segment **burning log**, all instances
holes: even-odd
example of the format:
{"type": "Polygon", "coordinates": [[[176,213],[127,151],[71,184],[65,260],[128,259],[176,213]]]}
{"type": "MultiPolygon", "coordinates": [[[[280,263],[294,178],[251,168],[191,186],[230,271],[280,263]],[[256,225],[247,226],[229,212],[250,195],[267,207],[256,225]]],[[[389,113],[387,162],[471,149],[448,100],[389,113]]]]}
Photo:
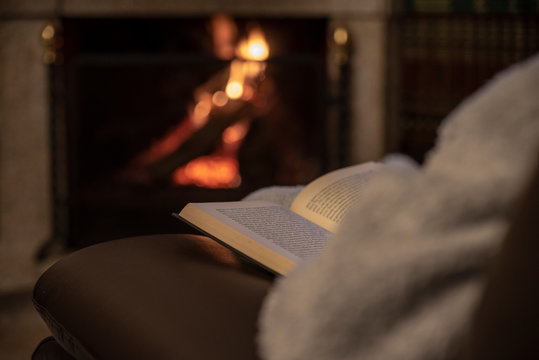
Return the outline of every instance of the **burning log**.
{"type": "Polygon", "coordinates": [[[186,164],[190,161],[200,156],[208,154],[215,150],[216,146],[221,140],[223,132],[230,126],[243,119],[250,114],[252,106],[251,104],[242,100],[234,100],[229,102],[226,106],[212,114],[211,119],[203,126],[195,132],[183,143],[174,151],[146,167],[147,174],[152,181],[167,180],[176,169],[186,164]]]}
{"type": "MultiPolygon", "coordinates": [[[[186,182],[185,177],[178,181],[176,174],[183,172],[183,167],[202,156],[210,154],[227,156],[232,163],[237,164],[237,151],[245,133],[234,141],[226,140],[225,131],[235,124],[246,119],[251,119],[254,114],[253,110],[256,106],[256,100],[263,98],[263,94],[257,94],[257,89],[263,79],[266,65],[265,61],[269,55],[269,50],[262,31],[257,25],[251,28],[247,39],[241,40],[234,48],[233,43],[237,30],[230,18],[218,17],[213,22],[214,32],[215,51],[218,57],[231,60],[229,69],[219,72],[194,91],[195,103],[188,116],[162,139],[136,158],[122,174],[122,178],[146,182],[160,182],[173,180],[182,184],[205,183],[199,179],[192,179],[186,182]],[[223,154],[216,154],[220,147],[223,154]],[[232,59],[235,53],[236,58],[232,59]]],[[[240,179],[238,166],[233,166],[237,176],[231,176],[231,182],[227,186],[237,186],[238,182],[233,179],[240,179]]],[[[208,171],[205,176],[211,176],[208,171]]]]}

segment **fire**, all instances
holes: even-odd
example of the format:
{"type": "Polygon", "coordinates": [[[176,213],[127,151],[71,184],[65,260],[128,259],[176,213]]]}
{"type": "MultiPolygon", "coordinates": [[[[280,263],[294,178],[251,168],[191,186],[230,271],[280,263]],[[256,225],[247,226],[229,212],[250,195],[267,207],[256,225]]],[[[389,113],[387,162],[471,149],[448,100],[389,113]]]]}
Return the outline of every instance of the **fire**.
{"type": "Polygon", "coordinates": [[[196,128],[202,127],[207,121],[209,116],[212,109],[212,96],[206,92],[201,94],[199,100],[195,106],[193,111],[191,115],[191,121],[196,128]]]}
{"type": "Polygon", "coordinates": [[[211,23],[212,32],[214,48],[214,52],[219,59],[230,60],[234,57],[234,42],[236,41],[237,31],[236,25],[232,19],[225,15],[217,15],[212,18],[211,23]]]}
{"type": "MultiPolygon", "coordinates": [[[[247,38],[237,43],[237,29],[233,21],[229,18],[221,15],[213,18],[211,24],[214,47],[214,51],[217,57],[225,60],[231,60],[227,80],[225,85],[226,73],[217,74],[195,90],[194,96],[195,100],[189,112],[188,116],[163,138],[135,160],[139,165],[147,165],[157,162],[161,159],[175,152],[182,150],[181,145],[195,132],[205,126],[211,126],[212,114],[231,112],[227,104],[232,100],[247,102],[254,98],[266,67],[265,61],[269,55],[269,47],[261,28],[253,26],[248,33],[247,38]]],[[[172,180],[179,185],[195,185],[200,187],[217,188],[231,188],[239,186],[241,182],[237,154],[249,128],[250,118],[239,120],[224,130],[212,155],[198,157],[190,161],[185,165],[178,168],[172,173],[172,180]]]]}
{"type": "Polygon", "coordinates": [[[249,121],[241,121],[226,128],[222,135],[222,146],[214,155],[202,156],[191,161],[186,165],[176,170],[173,175],[173,181],[179,185],[195,185],[200,187],[219,188],[233,188],[241,185],[241,177],[239,173],[239,165],[237,159],[237,153],[249,129],[249,121]]]}
{"type": "Polygon", "coordinates": [[[243,92],[243,86],[245,78],[245,74],[243,70],[243,63],[238,60],[233,60],[230,66],[230,74],[228,82],[226,86],[225,91],[227,95],[230,99],[238,99],[242,96],[243,92]]]}
{"type": "Polygon", "coordinates": [[[243,92],[243,85],[240,81],[234,80],[232,80],[227,84],[226,89],[226,93],[230,99],[238,99],[242,96],[243,92]]]}
{"type": "Polygon", "coordinates": [[[265,70],[265,65],[267,65],[263,62],[253,61],[247,61],[242,64],[242,71],[246,77],[255,78],[265,70]]]}
{"type": "Polygon", "coordinates": [[[193,127],[190,121],[183,121],[171,131],[163,138],[151,145],[147,151],[141,154],[135,159],[135,163],[144,166],[152,163],[174,151],[177,148],[193,133],[193,127]]]}
{"type": "Polygon", "coordinates": [[[239,166],[237,161],[234,157],[216,156],[204,156],[194,159],[185,166],[178,169],[173,173],[173,178],[176,183],[182,185],[195,185],[200,187],[221,188],[231,188],[239,186],[241,182],[241,178],[239,174],[239,166]]]}
{"type": "Polygon", "coordinates": [[[225,106],[228,102],[228,97],[224,91],[219,90],[214,93],[212,97],[212,102],[215,106],[220,107],[221,107],[225,106]]]}
{"type": "Polygon", "coordinates": [[[231,99],[238,99],[244,95],[245,80],[255,78],[265,70],[265,63],[261,62],[268,58],[269,54],[269,48],[264,35],[260,28],[256,27],[250,31],[247,39],[240,42],[237,48],[238,57],[247,61],[237,60],[232,61],[230,68],[230,77],[225,89],[227,96],[231,99]]]}
{"type": "Polygon", "coordinates": [[[251,100],[254,96],[255,91],[252,86],[246,85],[243,87],[243,91],[242,98],[243,100],[247,101],[251,100]]]}
{"type": "Polygon", "coordinates": [[[222,138],[224,143],[231,145],[236,143],[242,140],[246,135],[249,127],[247,122],[241,122],[230,126],[223,132],[222,138]]]}
{"type": "Polygon", "coordinates": [[[269,55],[269,47],[266,41],[264,34],[260,28],[256,27],[249,32],[248,39],[241,41],[238,47],[237,52],[238,57],[246,60],[263,61],[267,59],[269,55]]]}
{"type": "MultiPolygon", "coordinates": [[[[265,61],[269,55],[269,48],[261,28],[255,27],[249,32],[247,40],[241,41],[236,49],[236,53],[239,59],[231,61],[228,80],[224,90],[218,90],[211,96],[202,95],[194,109],[192,116],[194,125],[206,122],[212,110],[212,106],[221,107],[225,106],[229,99],[235,100],[240,99],[248,102],[254,95],[254,89],[252,83],[265,69],[265,61]]],[[[222,135],[221,154],[202,156],[191,161],[186,165],[176,170],[173,176],[175,183],[182,185],[193,184],[199,186],[214,188],[222,188],[237,187],[241,182],[238,163],[236,159],[237,152],[249,128],[248,122],[242,121],[227,128],[222,135]]],[[[220,37],[214,34],[217,55],[224,58],[227,53],[235,30],[230,23],[228,18],[219,17],[213,20],[214,32],[221,30],[226,34],[220,37]]]]}

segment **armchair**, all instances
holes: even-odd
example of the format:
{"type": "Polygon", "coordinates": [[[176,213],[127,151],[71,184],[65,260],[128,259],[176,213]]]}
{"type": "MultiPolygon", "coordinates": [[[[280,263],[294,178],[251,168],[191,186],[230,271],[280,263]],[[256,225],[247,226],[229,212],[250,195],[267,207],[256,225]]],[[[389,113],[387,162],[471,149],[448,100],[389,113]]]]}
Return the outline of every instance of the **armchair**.
{"type": "MultiPolygon", "coordinates": [[[[55,336],[40,343],[33,356],[34,360],[51,359],[257,359],[256,338],[258,313],[265,296],[272,285],[272,276],[238,257],[227,249],[205,237],[193,235],[158,235],[122,239],[96,245],[79,251],[63,259],[48,270],[36,284],[33,303],[55,336]]],[[[539,165],[536,170],[527,190],[523,192],[522,201],[499,253],[492,265],[488,280],[479,305],[474,314],[472,330],[467,337],[465,359],[526,359],[539,358],[539,276],[537,264],[539,225],[536,218],[539,211],[539,165]]]]}
{"type": "Polygon", "coordinates": [[[539,165],[537,154],[539,143],[539,55],[503,73],[456,109],[442,128],[438,144],[422,171],[399,178],[395,172],[377,180],[362,197],[362,205],[350,212],[325,252],[282,281],[274,282],[274,278],[206,237],[191,235],[156,235],[110,241],[81,250],[54,264],[36,283],[33,302],[55,338],[41,343],[35,351],[33,359],[258,359],[260,349],[263,358],[274,359],[404,359],[462,358],[469,359],[539,359],[539,286],[538,255],[539,165]],[[455,309],[453,299],[463,299],[464,307],[455,309]],[[449,338],[442,330],[452,325],[449,338]],[[520,193],[520,207],[514,206],[520,193]],[[493,260],[488,256],[498,250],[493,260]]]}

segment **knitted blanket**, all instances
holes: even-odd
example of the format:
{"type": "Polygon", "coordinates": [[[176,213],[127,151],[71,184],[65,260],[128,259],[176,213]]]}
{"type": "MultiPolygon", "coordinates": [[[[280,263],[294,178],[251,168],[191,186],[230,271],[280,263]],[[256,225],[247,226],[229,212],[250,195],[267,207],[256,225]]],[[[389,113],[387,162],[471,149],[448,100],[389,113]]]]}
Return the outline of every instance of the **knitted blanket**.
{"type": "MultiPolygon", "coordinates": [[[[502,239],[508,225],[508,217],[513,204],[528,176],[539,149],[539,55],[501,73],[457,108],[442,124],[436,146],[421,169],[414,171],[391,168],[379,174],[367,187],[359,204],[351,210],[323,253],[298,267],[285,278],[279,279],[266,300],[260,319],[259,348],[263,358],[272,360],[351,359],[450,359],[458,357],[472,311],[480,293],[486,265],[502,239]]],[[[297,192],[298,188],[274,188],[253,194],[252,198],[272,198],[285,203],[297,192]]]]}

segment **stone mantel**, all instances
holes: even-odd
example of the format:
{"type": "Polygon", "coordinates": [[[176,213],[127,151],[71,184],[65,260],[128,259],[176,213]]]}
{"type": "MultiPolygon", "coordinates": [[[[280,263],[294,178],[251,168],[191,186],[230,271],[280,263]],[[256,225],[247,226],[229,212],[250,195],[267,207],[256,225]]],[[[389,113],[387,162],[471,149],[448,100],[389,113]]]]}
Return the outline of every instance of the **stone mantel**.
{"type": "Polygon", "coordinates": [[[113,16],[189,16],[204,15],[216,13],[226,13],[236,16],[246,15],[253,16],[330,16],[345,17],[386,16],[395,11],[399,6],[400,2],[396,0],[238,0],[199,0],[195,1],[181,0],[3,0],[0,4],[0,15],[12,17],[52,17],[56,16],[77,17],[88,16],[92,17],[113,16]]]}

